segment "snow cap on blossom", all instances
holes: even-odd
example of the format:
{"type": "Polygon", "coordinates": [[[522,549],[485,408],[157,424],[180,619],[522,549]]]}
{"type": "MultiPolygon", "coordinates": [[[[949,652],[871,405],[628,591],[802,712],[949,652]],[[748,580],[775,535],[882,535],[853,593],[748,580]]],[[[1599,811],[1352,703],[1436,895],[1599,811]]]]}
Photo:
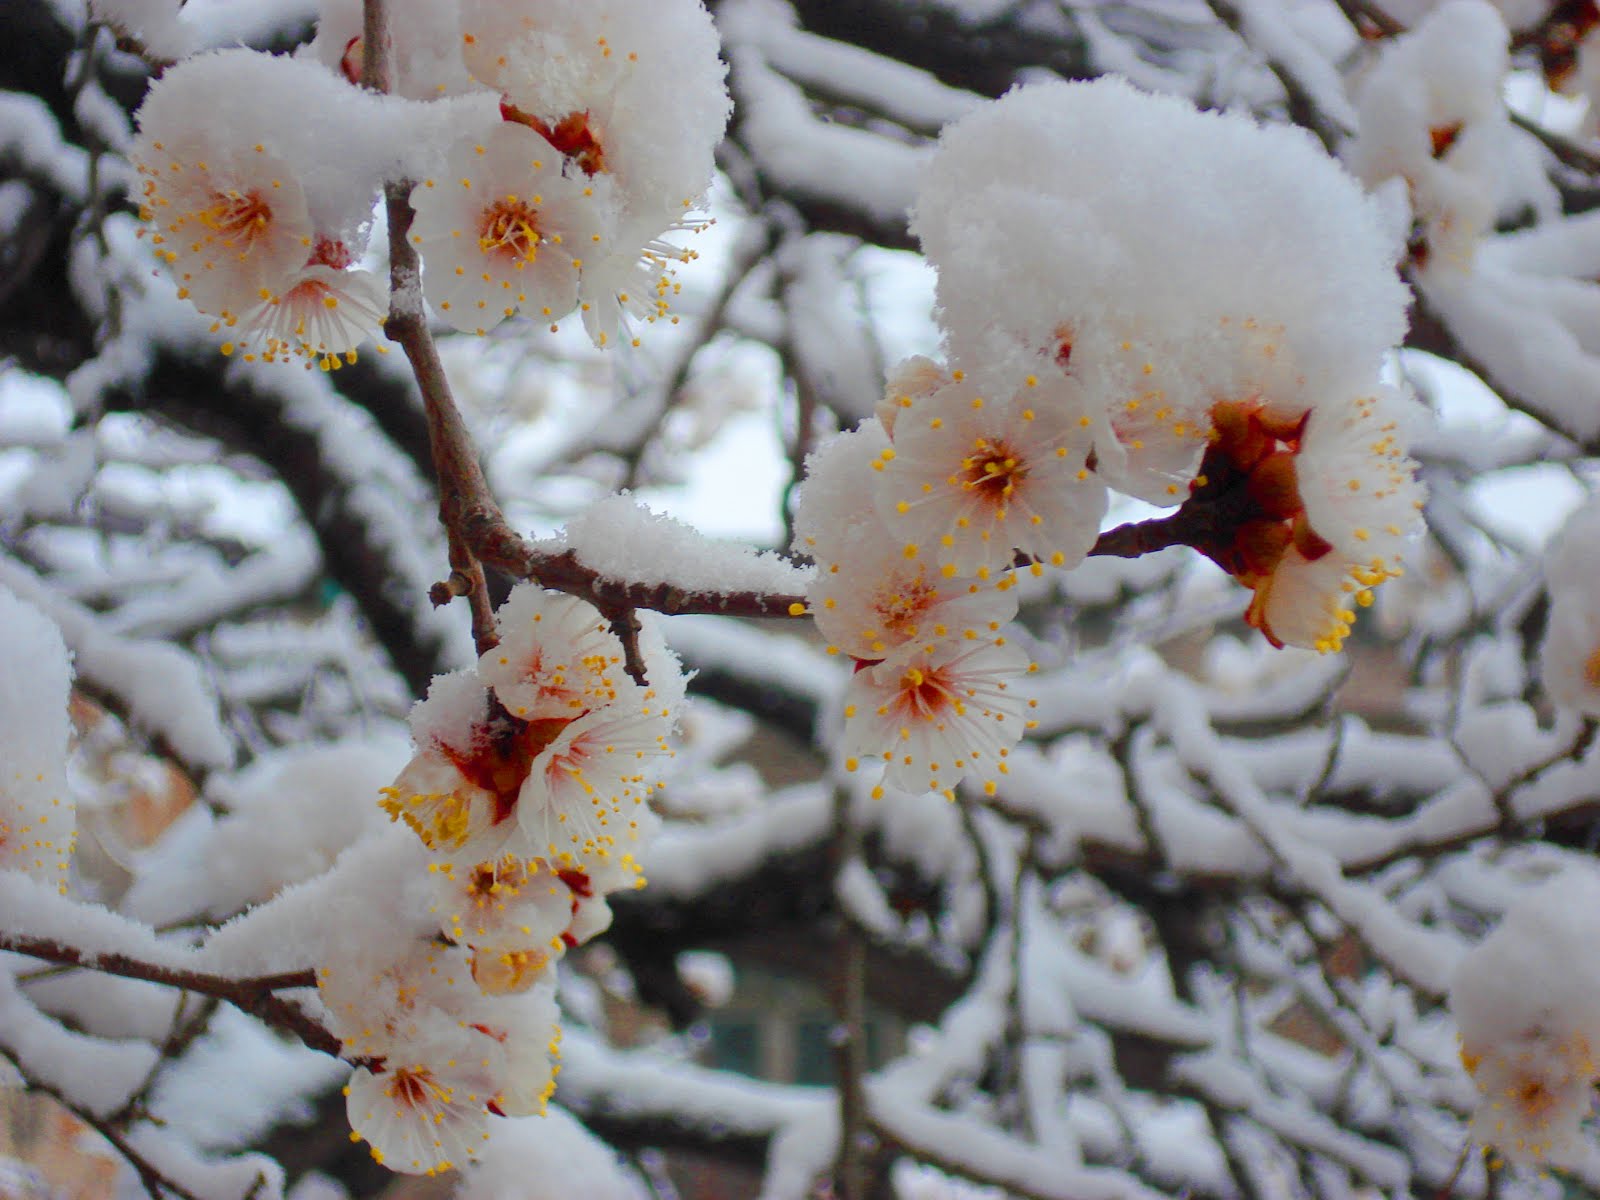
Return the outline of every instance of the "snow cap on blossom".
{"type": "Polygon", "coordinates": [[[1471,261],[1477,241],[1492,225],[1505,170],[1506,143],[1512,131],[1501,93],[1509,68],[1509,34],[1501,14],[1485,0],[1453,0],[1436,8],[1410,33],[1388,40],[1357,93],[1358,132],[1342,153],[1351,170],[1371,186],[1394,176],[1405,180],[1415,216],[1422,221],[1428,255],[1465,267],[1471,261]]]}
{"type": "Polygon", "coordinates": [[[864,523],[875,521],[873,468],[890,452],[890,440],[877,419],[866,419],[853,429],[830,438],[807,456],[795,507],[792,549],[823,564],[840,562],[845,541],[851,531],[864,523]]]}
{"type": "MultiPolygon", "coordinates": [[[[1209,400],[1189,394],[1213,376],[1229,379],[1238,347],[1222,319],[1282,330],[1276,342],[1302,392],[1300,412],[1338,386],[1360,391],[1375,384],[1382,357],[1404,331],[1405,298],[1375,206],[1349,176],[1303,130],[1259,126],[1241,115],[1198,112],[1183,99],[1146,94],[1115,78],[1023,86],[946,128],[922,181],[912,226],[935,270],[941,319],[956,359],[974,371],[1006,341],[1052,395],[1064,382],[1066,403],[1104,412],[1135,398],[1155,409],[1199,412],[1209,400]]],[[[1116,448],[1096,444],[1102,457],[1116,448]]]]}
{"type": "Polygon", "coordinates": [[[413,190],[411,200],[416,213],[410,236],[424,258],[423,292],[441,320],[461,331],[483,333],[519,311],[554,324],[576,307],[580,272],[586,255],[601,252],[614,226],[615,214],[606,182],[564,176],[562,157],[545,140],[521,124],[499,121],[485,125],[474,121],[463,128],[438,176],[423,179],[413,190]]]}
{"type": "Polygon", "coordinates": [[[479,80],[502,94],[502,116],[537,133],[566,163],[566,173],[613,197],[616,225],[604,242],[584,252],[581,306],[586,328],[598,346],[611,343],[630,320],[653,321],[666,315],[677,292],[671,264],[693,260],[694,252],[664,240],[665,235],[704,226],[689,215],[700,203],[712,177],[715,147],[722,137],[730,109],[716,30],[701,0],[464,0],[462,11],[463,49],[468,66],[479,80]]]}
{"type": "Polygon", "coordinates": [[[585,176],[607,175],[616,180],[623,209],[636,217],[650,212],[673,218],[700,201],[713,174],[715,145],[720,141],[730,110],[718,34],[701,0],[462,0],[464,58],[478,80],[502,93],[508,119],[524,122],[570,158],[585,176]]]}
{"type": "Polygon", "coordinates": [[[1600,906],[1600,878],[1590,868],[1575,866],[1519,897],[1493,932],[1464,957],[1451,988],[1450,1005],[1460,1033],[1462,1059],[1484,1096],[1474,1122],[1475,1135],[1513,1161],[1560,1161],[1567,1152],[1580,1149],[1579,1124],[1591,1111],[1594,1081],[1600,1074],[1600,972],[1593,953],[1592,915],[1600,906]]]}
{"type": "Polygon", "coordinates": [[[68,709],[71,675],[70,659],[56,626],[36,609],[0,587],[0,763],[0,869],[18,870],[44,882],[59,883],[63,890],[74,843],[75,811],[67,787],[65,766],[69,728],[68,709]]]}
{"type": "Polygon", "coordinates": [[[140,205],[154,252],[175,280],[181,296],[215,318],[225,351],[258,343],[266,359],[299,356],[330,368],[375,333],[386,306],[387,285],[354,265],[364,250],[374,201],[383,178],[397,172],[405,123],[398,105],[354,87],[315,61],[226,49],[194,56],[171,67],[153,84],[139,113],[140,134],[130,154],[142,179],[140,205]]]}

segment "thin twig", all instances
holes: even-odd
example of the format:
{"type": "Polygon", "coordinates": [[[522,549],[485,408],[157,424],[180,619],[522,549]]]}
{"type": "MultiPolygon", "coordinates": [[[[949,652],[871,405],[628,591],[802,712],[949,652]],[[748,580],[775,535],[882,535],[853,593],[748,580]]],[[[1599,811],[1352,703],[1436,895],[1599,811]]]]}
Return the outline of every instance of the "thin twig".
{"type": "Polygon", "coordinates": [[[1324,111],[1299,77],[1291,65],[1261,51],[1251,43],[1245,32],[1243,14],[1231,0],[1205,0],[1213,14],[1248,47],[1260,54],[1264,63],[1277,79],[1283,89],[1290,120],[1313,133],[1330,154],[1336,154],[1339,144],[1350,134],[1324,111]]]}
{"type": "Polygon", "coordinates": [[[336,1036],[296,1004],[276,994],[280,991],[317,986],[315,972],[310,969],[255,977],[232,977],[164,966],[120,954],[93,954],[51,939],[0,932],[0,950],[7,950],[52,962],[182,989],[222,1000],[272,1026],[293,1034],[309,1047],[339,1058],[342,1044],[336,1036]]]}
{"type": "Polygon", "coordinates": [[[109,1123],[121,1127],[143,1113],[145,1104],[167,1064],[179,1055],[208,1028],[212,1017],[220,1009],[220,1001],[213,997],[205,997],[198,1012],[188,1019],[188,1004],[191,993],[180,991],[169,1031],[155,1059],[140,1086],[132,1092],[122,1106],[108,1118],[109,1123]]]}
{"type": "Polygon", "coordinates": [[[1546,129],[1535,121],[1513,110],[1509,114],[1511,122],[1539,140],[1552,155],[1565,166],[1592,176],[1600,174],[1600,155],[1563,136],[1546,129]]]}
{"type": "Polygon", "coordinates": [[[661,409],[632,444],[617,451],[626,465],[620,487],[633,490],[641,484],[646,450],[688,383],[693,365],[700,353],[725,326],[728,308],[735,293],[771,250],[776,241],[776,230],[767,222],[761,236],[748,237],[736,245],[733,257],[717,289],[699,320],[699,330],[693,342],[681,352],[660,394],[663,398],[661,409]]]}
{"type": "Polygon", "coordinates": [[[26,1070],[17,1052],[9,1045],[0,1042],[0,1056],[9,1061],[21,1076],[27,1090],[47,1096],[98,1133],[124,1158],[137,1174],[141,1185],[151,1200],[162,1200],[163,1192],[182,1200],[200,1200],[196,1195],[170,1179],[133,1147],[112,1122],[102,1119],[69,1098],[60,1090],[35,1078],[26,1070]]]}

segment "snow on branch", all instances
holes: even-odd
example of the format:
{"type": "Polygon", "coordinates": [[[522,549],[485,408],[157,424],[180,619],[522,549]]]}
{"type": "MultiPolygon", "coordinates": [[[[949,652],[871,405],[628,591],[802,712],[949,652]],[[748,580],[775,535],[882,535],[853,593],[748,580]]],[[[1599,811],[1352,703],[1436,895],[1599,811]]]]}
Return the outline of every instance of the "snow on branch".
{"type": "Polygon", "coordinates": [[[233,742],[222,724],[215,694],[199,663],[186,651],[169,643],[126,637],[112,630],[91,611],[66,599],[25,567],[0,556],[0,583],[39,607],[56,623],[75,657],[79,680],[111,697],[136,727],[149,732],[170,746],[180,759],[200,771],[231,765],[235,752],[233,742]]]}

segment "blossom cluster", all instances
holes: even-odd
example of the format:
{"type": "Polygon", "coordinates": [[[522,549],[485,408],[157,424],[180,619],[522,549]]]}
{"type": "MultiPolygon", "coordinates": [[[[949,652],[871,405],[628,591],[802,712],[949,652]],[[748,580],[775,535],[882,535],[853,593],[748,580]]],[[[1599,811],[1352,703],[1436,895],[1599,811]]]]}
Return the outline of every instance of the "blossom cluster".
{"type": "Polygon", "coordinates": [[[1030,667],[1002,630],[1016,612],[1015,569],[1072,568],[1094,547],[1111,489],[1192,516],[1189,541],[1253,591],[1247,619],[1275,644],[1337,651],[1376,585],[1401,573],[1404,545],[1419,527],[1422,493],[1406,450],[1407,398],[1381,381],[1382,362],[1403,331],[1405,298],[1375,206],[1345,172],[1303,133],[1213,113],[1112,80],[1023,87],[947,129],[926,174],[913,224],[937,276],[947,362],[915,357],[892,372],[878,415],[814,455],[796,514],[796,547],[819,564],[809,606],[833,648],[858,662],[845,706],[847,766],[882,758],[889,787],[946,790],[973,773],[993,780],[1026,722],[1014,685],[1030,667]]]}
{"type": "Polygon", "coordinates": [[[1483,1095],[1472,1126],[1475,1138],[1512,1162],[1564,1162],[1587,1153],[1580,1129],[1592,1112],[1595,1084],[1600,1081],[1600,979],[1593,966],[1591,916],[1600,900],[1600,880],[1586,867],[1575,867],[1519,897],[1493,932],[1464,957],[1453,984],[1449,1002],[1460,1033],[1462,1061],[1483,1095]]]}
{"type": "Polygon", "coordinates": [[[466,1161],[488,1134],[489,1116],[539,1112],[553,1089],[557,1040],[554,966],[565,952],[604,931],[610,925],[609,893],[644,885],[633,850],[657,825],[648,800],[672,751],[669,740],[684,693],[684,677],[673,655],[647,630],[642,645],[648,685],[625,674],[623,647],[592,606],[524,583],[497,612],[499,640],[474,667],[437,678],[410,718],[417,752],[382,796],[382,808],[414,833],[422,854],[433,934],[373,968],[370,962],[329,963],[318,973],[321,993],[347,1057],[361,1060],[348,1091],[351,1128],[371,1143],[374,1156],[398,1170],[432,1172],[466,1161]]]}
{"type": "Polygon", "coordinates": [[[1480,238],[1491,230],[1505,184],[1505,162],[1511,148],[1512,126],[1500,93],[1509,68],[1508,33],[1500,13],[1483,0],[1454,0],[1435,9],[1411,32],[1386,44],[1356,94],[1360,130],[1343,151],[1345,163],[1356,176],[1374,188],[1394,179],[1404,183],[1403,203],[1412,217],[1411,255],[1425,267],[1431,259],[1461,267],[1470,264],[1480,238]]]}
{"type": "Polygon", "coordinates": [[[364,59],[359,4],[327,0],[316,38],[297,58],[234,49],[195,55],[170,67],[152,87],[139,115],[140,133],[131,155],[141,179],[141,212],[155,252],[186,300],[213,319],[224,352],[337,368],[380,331],[389,303],[389,283],[368,265],[375,204],[384,184],[409,183],[415,215],[407,234],[425,262],[420,289],[439,318],[458,330],[482,333],[521,311],[553,326],[577,309],[596,345],[607,345],[634,322],[667,317],[676,291],[672,266],[694,255],[665,238],[701,226],[691,215],[710,181],[713,154],[729,108],[715,30],[700,0],[412,0],[390,4],[394,95],[380,97],[359,87],[364,59]]]}

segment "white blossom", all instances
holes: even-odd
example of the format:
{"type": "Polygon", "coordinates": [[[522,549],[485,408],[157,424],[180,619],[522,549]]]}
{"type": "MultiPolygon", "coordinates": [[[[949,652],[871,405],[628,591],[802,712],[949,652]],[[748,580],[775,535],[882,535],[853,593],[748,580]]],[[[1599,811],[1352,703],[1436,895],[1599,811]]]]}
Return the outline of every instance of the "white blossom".
{"type": "Polygon", "coordinates": [[[599,253],[614,220],[603,182],[569,179],[562,174],[562,158],[539,135],[516,123],[500,122],[460,141],[450,154],[439,177],[422,180],[411,194],[416,216],[410,236],[424,258],[423,293],[443,321],[462,331],[482,333],[520,311],[553,324],[571,312],[577,303],[578,274],[586,255],[599,253]]]}

